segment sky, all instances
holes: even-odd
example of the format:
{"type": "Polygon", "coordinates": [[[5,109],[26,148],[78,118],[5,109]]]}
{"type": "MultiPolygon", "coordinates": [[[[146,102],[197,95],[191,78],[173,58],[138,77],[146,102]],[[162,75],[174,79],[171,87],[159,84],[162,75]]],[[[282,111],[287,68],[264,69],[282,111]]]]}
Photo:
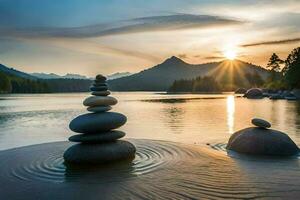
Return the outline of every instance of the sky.
{"type": "Polygon", "coordinates": [[[176,56],[189,63],[196,64],[223,60],[230,55],[234,55],[239,59],[265,67],[272,52],[277,53],[283,60],[295,48],[300,46],[300,0],[225,0],[130,0],[0,0],[0,63],[30,73],[35,72],[56,73],[62,75],[68,73],[73,73],[91,76],[101,73],[106,75],[118,72],[137,72],[153,66],[172,56],[176,56]]]}

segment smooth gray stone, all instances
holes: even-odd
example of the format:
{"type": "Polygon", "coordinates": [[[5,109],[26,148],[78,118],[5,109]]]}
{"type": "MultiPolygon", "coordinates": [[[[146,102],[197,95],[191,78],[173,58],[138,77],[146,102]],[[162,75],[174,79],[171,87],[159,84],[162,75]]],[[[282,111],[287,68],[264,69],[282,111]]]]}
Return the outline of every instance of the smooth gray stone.
{"type": "Polygon", "coordinates": [[[252,124],[258,127],[263,128],[270,128],[271,126],[271,125],[268,121],[261,119],[257,118],[253,118],[251,122],[252,122],[252,124]]]}
{"type": "Polygon", "coordinates": [[[95,87],[107,87],[109,86],[105,83],[93,83],[92,86],[95,87]]]}
{"type": "Polygon", "coordinates": [[[69,141],[75,142],[90,143],[96,143],[111,142],[121,138],[125,136],[125,133],[121,131],[111,131],[103,133],[96,134],[98,133],[92,134],[84,134],[74,135],[70,137],[69,136],[69,141]]]}
{"type": "Polygon", "coordinates": [[[95,96],[107,96],[111,94],[111,92],[107,90],[105,91],[93,91],[91,94],[95,96]]]}
{"type": "Polygon", "coordinates": [[[261,89],[257,88],[252,88],[248,90],[247,91],[244,96],[245,97],[251,99],[259,99],[263,98],[263,93],[261,89]]]}
{"type": "Polygon", "coordinates": [[[91,112],[97,113],[106,112],[112,109],[112,107],[110,106],[96,106],[94,107],[88,107],[87,110],[91,112]]]}
{"type": "Polygon", "coordinates": [[[117,140],[118,141],[108,143],[94,144],[77,144],[73,146],[66,150],[63,156],[65,161],[66,162],[72,164],[107,164],[118,161],[125,160],[133,160],[135,156],[136,149],[134,145],[127,141],[117,140]]]}
{"type": "Polygon", "coordinates": [[[104,91],[108,90],[108,87],[106,86],[101,86],[97,87],[94,86],[90,87],[90,90],[93,91],[104,91]]]}
{"type": "Polygon", "coordinates": [[[98,80],[94,80],[94,83],[97,84],[106,84],[108,82],[106,81],[98,80]]]}
{"type": "Polygon", "coordinates": [[[106,112],[102,113],[89,113],[81,115],[77,117],[70,122],[69,127],[72,131],[79,133],[96,133],[105,132],[110,130],[119,128],[120,127],[126,123],[127,119],[125,115],[119,113],[111,112],[106,112]]]}
{"type": "Polygon", "coordinates": [[[97,106],[108,106],[117,104],[117,99],[113,98],[115,97],[105,96],[91,96],[87,98],[83,101],[83,105],[86,106],[90,107],[97,106]]]}
{"type": "Polygon", "coordinates": [[[256,127],[251,127],[249,128],[243,129],[234,133],[230,138],[226,148],[240,153],[256,155],[284,156],[291,156],[299,154],[299,149],[296,144],[292,141],[288,135],[282,132],[276,130],[260,128],[256,127]]]}
{"type": "Polygon", "coordinates": [[[96,80],[101,81],[105,81],[108,79],[106,77],[100,74],[99,73],[96,77],[96,80]]]}

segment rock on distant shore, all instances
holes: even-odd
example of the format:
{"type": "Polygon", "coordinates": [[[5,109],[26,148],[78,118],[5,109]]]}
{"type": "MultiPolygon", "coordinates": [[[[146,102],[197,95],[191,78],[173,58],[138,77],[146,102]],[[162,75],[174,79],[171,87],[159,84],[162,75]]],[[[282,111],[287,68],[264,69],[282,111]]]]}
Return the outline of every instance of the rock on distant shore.
{"type": "Polygon", "coordinates": [[[245,97],[251,99],[258,99],[263,98],[263,93],[261,89],[257,88],[252,88],[248,90],[247,91],[244,96],[245,97]]]}

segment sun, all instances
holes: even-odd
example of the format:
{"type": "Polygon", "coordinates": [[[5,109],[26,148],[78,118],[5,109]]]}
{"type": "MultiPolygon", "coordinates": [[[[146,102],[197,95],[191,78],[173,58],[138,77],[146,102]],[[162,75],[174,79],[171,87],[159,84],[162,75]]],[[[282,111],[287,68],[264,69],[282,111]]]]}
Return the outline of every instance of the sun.
{"type": "Polygon", "coordinates": [[[230,60],[234,60],[235,59],[237,55],[235,51],[231,49],[229,49],[224,52],[224,57],[225,57],[230,60]]]}

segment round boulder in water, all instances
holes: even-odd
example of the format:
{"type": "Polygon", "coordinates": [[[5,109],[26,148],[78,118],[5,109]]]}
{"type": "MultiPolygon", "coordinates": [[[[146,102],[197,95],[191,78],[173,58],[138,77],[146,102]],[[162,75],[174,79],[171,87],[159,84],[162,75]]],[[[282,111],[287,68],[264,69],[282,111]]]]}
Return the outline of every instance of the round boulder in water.
{"type": "Polygon", "coordinates": [[[241,153],[256,155],[284,156],[290,156],[295,155],[299,153],[299,149],[295,143],[291,139],[288,135],[282,132],[270,129],[261,128],[257,127],[251,127],[249,128],[243,129],[234,133],[230,138],[226,148],[229,150],[232,150],[241,153]]]}
{"type": "Polygon", "coordinates": [[[125,136],[125,133],[121,131],[108,131],[110,132],[106,132],[97,134],[84,134],[74,135],[69,138],[69,141],[75,142],[90,143],[95,143],[110,142],[114,141],[125,136]]]}
{"type": "Polygon", "coordinates": [[[106,112],[112,109],[112,107],[110,106],[97,106],[93,107],[88,107],[87,109],[88,111],[97,113],[102,112],[106,112]]]}
{"type": "Polygon", "coordinates": [[[122,114],[113,112],[105,112],[101,113],[90,113],[81,115],[75,118],[70,122],[69,127],[72,131],[80,133],[98,133],[107,131],[118,128],[125,124],[127,120],[126,116],[122,114]]]}
{"type": "Polygon", "coordinates": [[[270,128],[271,126],[271,125],[268,121],[261,119],[257,118],[253,118],[251,122],[252,122],[252,124],[258,127],[263,128],[270,128]]]}
{"type": "Polygon", "coordinates": [[[83,105],[86,106],[92,107],[97,106],[108,106],[117,104],[118,100],[113,97],[107,96],[91,96],[87,98],[83,101],[83,105]]]}
{"type": "Polygon", "coordinates": [[[133,160],[135,156],[136,149],[134,145],[127,141],[117,140],[118,141],[108,143],[96,144],[77,144],[73,146],[66,150],[64,154],[64,158],[67,163],[80,164],[106,164],[111,163],[116,161],[127,160],[133,160]]]}
{"type": "Polygon", "coordinates": [[[244,96],[247,98],[252,99],[258,99],[263,98],[263,93],[261,89],[257,88],[252,88],[248,90],[247,91],[244,96]]]}

